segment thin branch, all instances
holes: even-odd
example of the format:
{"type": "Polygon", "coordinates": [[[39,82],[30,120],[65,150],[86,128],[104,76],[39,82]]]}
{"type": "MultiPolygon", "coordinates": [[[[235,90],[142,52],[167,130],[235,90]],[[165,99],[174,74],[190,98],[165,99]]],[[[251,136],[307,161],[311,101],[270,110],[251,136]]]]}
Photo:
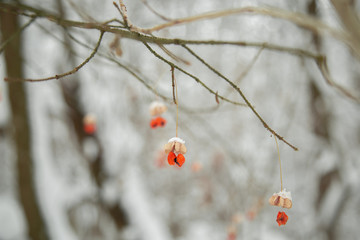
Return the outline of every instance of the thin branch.
{"type": "Polygon", "coordinates": [[[128,27],[127,16],[124,16],[123,10],[119,6],[116,2],[113,2],[113,4],[118,11],[122,17],[124,22],[125,27],[128,27]]]}
{"type": "Polygon", "coordinates": [[[260,121],[266,129],[277,137],[282,141],[292,148],[297,152],[298,148],[288,142],[281,136],[272,129],[263,119],[255,109],[237,85],[235,84],[222,74],[211,66],[203,59],[193,51],[185,45],[182,45],[188,52],[196,58],[207,67],[216,74],[223,79],[235,89],[246,103],[247,105],[252,111],[260,121]]]}
{"type": "Polygon", "coordinates": [[[326,57],[319,57],[316,61],[317,64],[320,71],[325,80],[328,84],[336,89],[349,98],[357,102],[358,103],[360,103],[360,98],[355,96],[350,91],[346,89],[342,86],[335,82],[334,81],[332,78],[328,69],[326,57]]]}
{"type": "Polygon", "coordinates": [[[101,24],[108,25],[109,27],[113,27],[113,28],[117,27],[121,28],[125,28],[124,24],[125,26],[124,22],[123,22],[116,18],[112,18],[112,19],[106,21],[101,24]],[[114,23],[112,22],[116,22],[122,25],[122,26],[109,25],[109,23],[114,23]]]}
{"type": "Polygon", "coordinates": [[[28,22],[24,25],[11,35],[8,39],[4,40],[0,47],[0,54],[1,54],[7,45],[8,44],[18,35],[29,26],[35,21],[36,17],[32,17],[34,18],[31,18],[29,22],[28,22]]]}
{"type": "Polygon", "coordinates": [[[170,57],[174,60],[178,62],[179,62],[183,63],[187,65],[191,65],[190,62],[176,55],[169,50],[163,45],[162,44],[158,44],[159,47],[170,57]]]}
{"type": "MultiPolygon", "coordinates": [[[[255,63],[259,57],[262,52],[264,48],[260,48],[257,53],[253,58],[251,61],[241,73],[240,76],[233,82],[237,85],[242,79],[244,79],[253,67],[255,63]]],[[[229,88],[227,92],[223,95],[228,96],[232,88],[229,88]]]]}
{"type": "MultiPolygon", "coordinates": [[[[148,49],[151,53],[162,61],[166,63],[170,66],[172,66],[176,69],[177,69],[193,79],[197,82],[199,83],[207,90],[215,96],[216,94],[217,93],[210,88],[203,82],[197,77],[191,74],[175,64],[167,60],[161,56],[155,51],[145,42],[143,42],[143,43],[148,49]]],[[[226,98],[221,95],[218,94],[218,98],[235,105],[242,106],[247,106],[246,104],[233,101],[226,98]]]]}
{"type": "MultiPolygon", "coordinates": [[[[97,53],[98,55],[122,68],[129,73],[145,86],[146,88],[164,100],[170,102],[169,98],[163,95],[158,93],[155,88],[150,85],[144,78],[140,76],[137,70],[130,66],[119,62],[115,57],[106,54],[99,52],[97,53]]],[[[87,45],[80,41],[68,32],[65,32],[68,34],[69,38],[81,46],[88,49],[92,49],[91,47],[87,45]]],[[[57,37],[53,35],[53,37],[60,41],[57,37]]]]}
{"type": "MultiPolygon", "coordinates": [[[[96,29],[100,31],[120,34],[123,38],[127,38],[143,42],[160,44],[164,45],[168,44],[181,45],[232,45],[237,46],[262,48],[274,51],[282,52],[314,59],[318,64],[323,75],[327,82],[334,82],[329,80],[329,74],[319,62],[319,59],[324,58],[324,57],[306,50],[297,48],[292,48],[266,43],[261,43],[241,41],[227,41],[205,40],[195,40],[175,39],[161,38],[142,34],[138,32],[130,31],[95,22],[82,22],[66,20],[54,14],[22,4],[9,4],[0,2],[0,11],[11,11],[17,14],[33,18],[36,17],[42,17],[64,27],[71,27],[87,29],[96,29]],[[25,13],[27,11],[33,12],[31,14],[25,13]]],[[[303,27],[317,31],[328,32],[332,35],[349,44],[347,34],[341,31],[335,30],[314,18],[301,14],[288,12],[283,10],[265,9],[252,7],[242,8],[244,12],[266,13],[271,16],[271,11],[276,14],[272,17],[287,19],[291,18],[293,22],[303,27]]],[[[193,19],[198,20],[205,19],[206,16],[211,18],[225,16],[230,14],[241,13],[241,9],[234,9],[231,11],[223,11],[204,14],[192,17],[193,19]]],[[[338,84],[330,84],[353,99],[355,97],[338,84]]],[[[129,29],[137,31],[136,27],[134,27],[129,29]]],[[[196,81],[201,82],[195,79],[196,81]]]]}
{"type": "Polygon", "coordinates": [[[312,58],[317,58],[319,55],[306,50],[297,48],[292,48],[273,44],[264,42],[231,41],[203,40],[195,40],[175,39],[163,38],[147,35],[142,34],[138,32],[132,32],[124,29],[114,28],[110,26],[100,23],[92,22],[82,22],[74,21],[63,19],[54,14],[34,8],[26,5],[20,4],[15,5],[2,3],[0,1],[0,12],[4,7],[13,6],[18,8],[17,14],[34,17],[34,16],[39,17],[46,18],[46,19],[64,27],[71,27],[87,29],[96,29],[100,31],[109,32],[117,34],[121,34],[122,38],[127,38],[143,42],[161,44],[166,45],[170,44],[179,45],[187,44],[185,45],[230,45],[248,47],[253,47],[262,48],[270,50],[289,53],[290,54],[312,58]],[[32,15],[27,14],[23,11],[29,11],[33,13],[32,15]]]}
{"type": "MultiPolygon", "coordinates": [[[[342,22],[344,27],[350,35],[351,37],[350,41],[351,41],[352,46],[356,48],[358,54],[360,51],[360,24],[358,12],[357,12],[355,7],[353,1],[349,0],[331,0],[332,5],[333,5],[335,10],[339,16],[339,17],[342,22]]],[[[359,53],[357,56],[360,61],[360,58],[359,53]]]]}
{"type": "Polygon", "coordinates": [[[174,66],[171,66],[171,76],[172,80],[173,94],[173,100],[176,105],[176,137],[178,137],[178,123],[179,115],[179,111],[178,96],[177,85],[174,73],[174,66]]]}
{"type": "Polygon", "coordinates": [[[61,74],[46,78],[32,79],[14,78],[10,77],[4,78],[5,81],[12,82],[23,81],[34,82],[38,82],[51,80],[63,78],[64,77],[75,73],[78,71],[94,57],[101,43],[104,33],[102,30],[101,33],[96,45],[96,46],[89,57],[85,59],[82,63],[70,71],[69,71],[65,73],[61,74]]]}
{"type": "Polygon", "coordinates": [[[264,49],[264,47],[263,47],[259,49],[257,53],[253,58],[251,61],[240,75],[240,76],[233,82],[237,84],[238,83],[243,79],[246,77],[250,70],[251,70],[258,59],[260,55],[264,49]]]}
{"type": "Polygon", "coordinates": [[[67,0],[67,1],[71,7],[71,9],[75,11],[78,15],[80,17],[83,19],[87,20],[88,21],[95,22],[97,21],[85,12],[84,11],[83,12],[84,8],[80,7],[71,0],[67,0]]]}
{"type": "Polygon", "coordinates": [[[283,191],[283,183],[282,172],[282,168],[280,155],[279,146],[277,141],[277,137],[275,135],[274,137],[276,144],[277,152],[278,156],[278,160],[280,172],[280,179],[281,187],[281,191],[283,191]]]}
{"type": "Polygon", "coordinates": [[[248,6],[250,7],[246,7],[209,12],[193,16],[183,18],[179,18],[150,28],[142,29],[141,28],[141,32],[147,34],[167,28],[172,27],[178,25],[185,24],[197,21],[204,20],[213,19],[228,16],[241,14],[248,13],[268,16],[281,19],[286,20],[295,24],[299,26],[307,29],[317,33],[322,32],[327,33],[347,43],[348,43],[349,37],[347,33],[340,30],[335,29],[316,19],[308,15],[303,14],[284,10],[275,8],[267,8],[248,6]]]}
{"type": "MultiPolygon", "coordinates": [[[[157,92],[154,86],[150,85],[149,80],[145,80],[145,76],[140,76],[141,74],[138,70],[128,64],[121,63],[118,59],[110,55],[97,51],[97,55],[113,63],[122,68],[126,71],[142,84],[150,91],[165,101],[169,103],[174,100],[170,98],[157,92]]],[[[184,106],[179,106],[179,109],[189,114],[195,114],[197,115],[202,113],[206,113],[213,112],[220,108],[218,104],[213,107],[205,108],[195,108],[197,109],[191,108],[191,109],[184,106]]],[[[75,42],[81,46],[87,49],[91,49],[93,48],[77,39],[67,31],[65,33],[75,42]]],[[[51,32],[39,24],[38,23],[38,27],[39,27],[48,34],[66,46],[66,43],[51,32]]],[[[75,51],[71,53],[76,55],[75,51]]]]}
{"type": "MultiPolygon", "coordinates": [[[[17,5],[2,3],[0,1],[0,9],[11,6],[19,8],[17,9],[19,10],[14,13],[27,16],[30,16],[23,11],[29,11],[34,14],[30,15],[32,17],[36,16],[45,18],[55,23],[64,27],[72,27],[88,29],[95,29],[106,32],[110,32],[120,34],[123,38],[127,38],[143,42],[161,44],[171,44],[180,45],[184,44],[188,45],[190,44],[213,45],[232,45],[248,47],[262,47],[266,49],[284,52],[297,55],[315,58],[317,54],[301,49],[285,47],[283,46],[266,43],[261,43],[241,41],[226,41],[204,40],[193,40],[175,39],[161,38],[153,36],[141,34],[142,33],[129,31],[123,29],[115,28],[99,23],[93,22],[84,22],[74,21],[63,19],[58,16],[54,14],[25,5],[21,4],[15,4],[17,5]]],[[[344,33],[340,32],[339,35],[344,33]]]]}
{"type": "Polygon", "coordinates": [[[174,66],[171,66],[171,74],[172,84],[173,100],[174,104],[178,104],[177,103],[175,92],[175,83],[174,70],[174,66]]]}

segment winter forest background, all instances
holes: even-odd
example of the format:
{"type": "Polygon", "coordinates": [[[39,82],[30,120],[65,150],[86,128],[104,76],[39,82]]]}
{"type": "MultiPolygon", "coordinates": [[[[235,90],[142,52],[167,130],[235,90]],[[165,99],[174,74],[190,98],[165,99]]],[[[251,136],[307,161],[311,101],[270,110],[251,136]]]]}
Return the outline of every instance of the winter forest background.
{"type": "Polygon", "coordinates": [[[0,1],[1,40],[0,51],[0,240],[45,239],[71,240],[80,239],[148,239],[155,240],[178,239],[358,239],[360,216],[360,147],[360,67],[360,22],[358,16],[360,2],[348,0],[195,0],[170,1],[162,0],[124,0],[127,10],[127,17],[120,2],[104,1],[74,0],[0,1]],[[162,147],[176,132],[176,106],[173,100],[172,65],[177,85],[179,110],[178,135],[187,142],[186,162],[181,168],[169,165],[162,147]],[[280,190],[279,164],[274,134],[278,135],[284,187],[292,193],[293,208],[284,210],[289,217],[287,224],[279,227],[275,217],[281,209],[268,204],[269,197],[280,190]],[[163,101],[169,110],[162,115],[167,121],[166,127],[150,129],[149,105],[156,100],[163,101]],[[95,134],[87,134],[83,129],[83,119],[88,113],[97,117],[95,134]],[[48,77],[55,79],[41,82],[28,81],[48,77]],[[70,72],[64,77],[55,75],[70,72]]]}

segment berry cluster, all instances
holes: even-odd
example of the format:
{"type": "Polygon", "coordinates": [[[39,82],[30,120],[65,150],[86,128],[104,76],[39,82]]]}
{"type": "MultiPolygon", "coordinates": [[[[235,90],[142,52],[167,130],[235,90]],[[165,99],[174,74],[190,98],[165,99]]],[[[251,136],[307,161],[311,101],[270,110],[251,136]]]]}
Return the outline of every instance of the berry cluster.
{"type": "Polygon", "coordinates": [[[175,164],[180,167],[184,164],[185,160],[185,158],[183,154],[185,154],[187,150],[185,145],[185,141],[177,137],[174,137],[169,140],[167,144],[164,145],[164,150],[167,155],[168,153],[168,163],[171,165],[175,165],[175,164]]]}
{"type": "MultiPolygon", "coordinates": [[[[283,190],[277,193],[275,193],[270,197],[269,202],[270,205],[286,208],[290,209],[292,206],[292,200],[291,193],[290,191],[286,191],[286,189],[283,189],[283,190]]],[[[279,226],[284,225],[287,223],[288,219],[288,217],[285,212],[282,211],[281,213],[279,210],[276,220],[279,226]]]]}
{"type": "Polygon", "coordinates": [[[155,117],[157,118],[153,118],[150,122],[150,127],[154,129],[154,128],[161,127],[165,126],[166,124],[166,120],[164,118],[160,117],[155,117]]]}
{"type": "Polygon", "coordinates": [[[150,127],[153,129],[159,127],[164,127],[166,124],[166,120],[159,115],[164,114],[162,113],[166,112],[167,108],[164,103],[157,101],[153,101],[155,102],[152,102],[149,109],[150,113],[150,115],[154,117],[150,122],[150,127]]]}

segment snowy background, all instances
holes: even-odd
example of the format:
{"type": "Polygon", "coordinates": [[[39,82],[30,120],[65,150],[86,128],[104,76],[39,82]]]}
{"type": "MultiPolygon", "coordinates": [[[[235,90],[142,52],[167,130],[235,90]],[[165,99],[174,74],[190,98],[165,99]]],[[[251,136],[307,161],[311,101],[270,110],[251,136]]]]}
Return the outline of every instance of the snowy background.
{"type": "MultiPolygon", "coordinates": [[[[186,141],[186,161],[182,168],[170,167],[162,150],[163,145],[175,135],[176,106],[172,103],[172,92],[170,68],[150,53],[144,45],[133,40],[121,39],[122,57],[115,56],[109,47],[115,36],[106,32],[98,55],[77,73],[64,79],[37,83],[26,83],[30,118],[36,192],[50,237],[55,240],[98,239],[149,239],[154,240],[177,239],[230,239],[233,233],[239,239],[357,239],[360,233],[358,225],[360,218],[360,109],[359,105],[326,83],[313,60],[286,53],[251,47],[225,46],[188,46],[215,68],[233,81],[239,78],[256,55],[260,54],[247,75],[239,81],[238,85],[266,122],[300,150],[296,151],[279,141],[284,187],[292,193],[293,208],[285,211],[289,217],[288,223],[280,228],[275,221],[279,208],[270,206],[267,201],[274,192],[280,191],[280,179],[275,140],[247,107],[237,106],[221,101],[219,107],[212,95],[199,84],[179,71],[175,71],[179,95],[179,136],[186,141]],[[108,58],[129,67],[160,94],[168,97],[165,128],[150,129],[149,105],[158,97],[136,78],[108,58]],[[97,130],[94,136],[77,135],[71,113],[71,108],[65,96],[71,96],[81,114],[91,113],[97,115],[97,130]],[[117,206],[125,212],[127,222],[119,227],[104,206],[117,206]],[[101,170],[94,175],[91,168],[97,160],[101,170]]],[[[359,93],[360,63],[344,44],[324,34],[316,47],[312,33],[286,21],[258,15],[244,14],[181,25],[157,32],[156,36],[171,38],[264,42],[322,53],[327,57],[330,71],[335,81],[355,93],[359,93]]],[[[62,28],[44,19],[39,19],[23,32],[25,75],[30,78],[45,77],[68,71],[83,61],[92,51],[71,40],[72,53],[64,43],[67,36],[62,28]]],[[[27,224],[18,198],[15,165],[16,154],[10,135],[0,133],[0,240],[27,239],[27,224]]],[[[162,14],[170,18],[179,18],[210,11],[249,6],[270,6],[308,14],[311,1],[283,0],[250,1],[240,0],[211,1],[207,0],[183,1],[149,0],[149,4],[162,14]]],[[[167,46],[168,50],[192,64],[175,63],[199,78],[216,92],[238,102],[243,102],[237,93],[225,82],[179,46],[167,46]]],[[[72,2],[83,12],[100,22],[115,18],[121,18],[110,0],[102,1],[62,1],[68,19],[87,21],[76,12],[72,2]]],[[[150,11],[140,0],[126,0],[129,17],[134,24],[141,27],[149,27],[165,22],[150,11]]],[[[316,17],[337,29],[341,26],[330,3],[326,0],[316,1],[316,17]]],[[[70,35],[90,47],[94,47],[100,34],[96,30],[68,29],[70,35]]],[[[7,85],[1,80],[0,125],[4,129],[12,118],[7,97],[7,85]]],[[[31,1],[25,3],[57,14],[58,8],[56,1],[31,1]]],[[[0,79],[6,77],[3,55],[0,60],[0,79]]],[[[157,45],[151,45],[160,55],[170,59],[157,45]]],[[[22,16],[22,24],[29,20],[22,16]]]]}

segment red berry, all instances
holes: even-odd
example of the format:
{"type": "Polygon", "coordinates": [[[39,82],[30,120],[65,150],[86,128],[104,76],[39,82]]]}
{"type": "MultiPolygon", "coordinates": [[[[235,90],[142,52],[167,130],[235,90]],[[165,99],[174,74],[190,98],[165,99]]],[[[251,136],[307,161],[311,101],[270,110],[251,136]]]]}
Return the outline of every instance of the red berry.
{"type": "Polygon", "coordinates": [[[176,157],[175,153],[171,152],[168,154],[168,161],[169,165],[174,165],[176,160],[176,157]]]}
{"type": "Polygon", "coordinates": [[[166,120],[164,118],[160,117],[156,118],[158,119],[158,125],[162,127],[164,127],[166,124],[166,120]]]}
{"type": "Polygon", "coordinates": [[[178,154],[178,155],[175,161],[180,168],[184,163],[185,162],[185,158],[182,154],[178,154]]]}
{"type": "Polygon", "coordinates": [[[150,127],[154,129],[155,128],[158,126],[157,118],[153,119],[152,119],[150,123],[150,127]]]}
{"type": "Polygon", "coordinates": [[[95,133],[96,129],[96,124],[94,123],[85,123],[83,127],[83,129],[85,133],[90,135],[95,133]]]}
{"type": "Polygon", "coordinates": [[[90,135],[95,133],[96,129],[96,119],[95,115],[91,114],[88,114],[83,117],[83,130],[85,133],[90,135]]]}
{"type": "Polygon", "coordinates": [[[279,226],[284,225],[287,223],[288,219],[288,217],[285,212],[280,212],[279,210],[277,217],[277,219],[276,220],[279,225],[279,226]]]}

